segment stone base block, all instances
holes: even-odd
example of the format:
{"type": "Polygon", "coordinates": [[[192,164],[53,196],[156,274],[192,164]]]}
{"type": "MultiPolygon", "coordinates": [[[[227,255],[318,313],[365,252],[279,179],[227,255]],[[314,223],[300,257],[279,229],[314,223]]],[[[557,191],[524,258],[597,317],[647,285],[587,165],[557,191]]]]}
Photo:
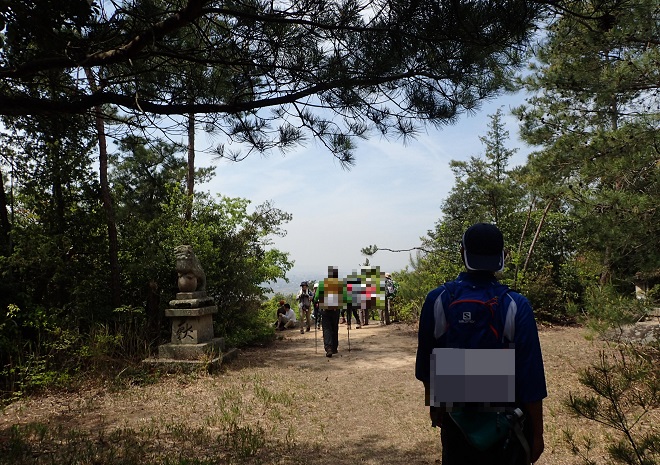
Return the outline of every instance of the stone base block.
{"type": "Polygon", "coordinates": [[[197,316],[174,318],[171,319],[171,343],[175,344],[196,345],[211,341],[213,337],[213,322],[211,313],[206,315],[197,316]]]}
{"type": "Polygon", "coordinates": [[[203,299],[207,297],[207,295],[206,291],[196,291],[192,292],[180,292],[176,294],[176,299],[179,300],[200,299],[203,299]]]}
{"type": "Polygon", "coordinates": [[[225,343],[224,338],[215,338],[207,342],[195,344],[181,344],[169,343],[158,346],[158,358],[181,360],[199,360],[205,358],[216,356],[225,350],[225,343]]]}
{"type": "Polygon", "coordinates": [[[160,358],[151,358],[143,360],[142,363],[151,367],[157,369],[170,373],[189,373],[205,371],[210,373],[219,369],[223,361],[223,357],[219,356],[212,359],[204,360],[181,360],[160,358]]]}
{"type": "Polygon", "coordinates": [[[165,309],[165,316],[170,317],[199,317],[205,315],[209,315],[217,313],[218,310],[216,305],[209,306],[192,308],[171,308],[165,309]]]}
{"type": "Polygon", "coordinates": [[[214,306],[214,301],[213,297],[208,297],[201,299],[182,299],[170,300],[169,305],[176,309],[191,309],[212,306],[214,306]]]}
{"type": "Polygon", "coordinates": [[[157,357],[149,358],[142,361],[144,365],[170,373],[191,373],[203,371],[211,373],[218,370],[223,363],[227,363],[234,359],[238,356],[238,349],[234,348],[230,348],[225,352],[221,352],[212,358],[204,358],[196,360],[183,360],[171,358],[157,357]]]}

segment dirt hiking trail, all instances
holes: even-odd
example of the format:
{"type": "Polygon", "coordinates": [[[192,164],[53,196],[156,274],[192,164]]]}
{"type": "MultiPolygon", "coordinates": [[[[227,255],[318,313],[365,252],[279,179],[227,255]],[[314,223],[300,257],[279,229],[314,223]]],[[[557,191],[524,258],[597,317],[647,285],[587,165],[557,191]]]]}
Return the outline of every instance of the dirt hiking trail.
{"type": "MultiPolygon", "coordinates": [[[[187,427],[220,435],[230,424],[245,432],[261,431],[270,451],[248,463],[286,463],[322,465],[375,464],[407,465],[440,463],[439,430],[431,428],[423,398],[423,386],[413,377],[416,346],[416,327],[401,323],[386,326],[371,325],[350,331],[350,352],[346,326],[339,325],[339,353],[330,358],[325,358],[321,331],[306,333],[290,330],[278,333],[279,338],[270,347],[242,350],[237,358],[216,374],[164,375],[153,384],[93,387],[81,392],[45,395],[19,401],[0,411],[0,441],[12,425],[36,422],[78,430],[101,436],[118,428],[127,428],[140,432],[187,427]]],[[[607,433],[596,425],[572,418],[561,404],[570,392],[583,391],[577,380],[577,370],[596,360],[605,343],[598,340],[590,341],[585,338],[586,330],[578,328],[542,328],[540,332],[549,394],[545,402],[545,452],[537,464],[579,464],[563,440],[563,429],[570,428],[595,434],[597,443],[607,433]]]]}

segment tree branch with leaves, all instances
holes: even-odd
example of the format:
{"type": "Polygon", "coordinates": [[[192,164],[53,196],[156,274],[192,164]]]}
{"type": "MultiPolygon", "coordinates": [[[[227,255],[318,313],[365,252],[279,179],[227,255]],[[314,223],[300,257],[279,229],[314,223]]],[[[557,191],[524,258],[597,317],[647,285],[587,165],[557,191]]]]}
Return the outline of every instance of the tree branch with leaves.
{"type": "Polygon", "coordinates": [[[416,2],[368,0],[348,2],[312,0],[300,3],[230,2],[215,0],[188,0],[57,2],[38,0],[0,8],[0,47],[0,114],[8,116],[88,112],[98,107],[115,107],[145,125],[157,125],[158,117],[179,116],[184,131],[188,115],[197,114],[199,124],[258,150],[301,143],[307,133],[323,141],[332,152],[343,154],[342,161],[350,161],[352,146],[345,141],[362,136],[365,125],[389,137],[410,135],[421,121],[435,126],[451,122],[462,112],[475,110],[480,101],[499,92],[523,57],[522,52],[544,7],[531,0],[514,0],[509,2],[420,0],[416,2]],[[39,84],[51,74],[66,74],[73,78],[65,99],[38,92],[39,84]],[[103,69],[103,81],[96,89],[89,86],[81,72],[84,68],[103,69]],[[186,89],[200,89],[196,94],[180,98],[184,73],[189,79],[186,89]],[[290,111],[295,104],[306,111],[290,111]]]}

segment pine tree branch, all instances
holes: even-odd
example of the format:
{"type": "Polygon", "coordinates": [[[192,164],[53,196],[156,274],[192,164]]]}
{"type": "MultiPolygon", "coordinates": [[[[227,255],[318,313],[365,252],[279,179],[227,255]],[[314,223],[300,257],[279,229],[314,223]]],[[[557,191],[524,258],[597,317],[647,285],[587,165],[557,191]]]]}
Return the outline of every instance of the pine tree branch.
{"type": "Polygon", "coordinates": [[[431,251],[422,247],[414,247],[406,249],[399,249],[383,248],[373,245],[361,249],[361,253],[365,255],[370,256],[374,255],[377,251],[382,250],[396,253],[401,252],[407,252],[415,250],[419,250],[429,254],[431,253],[431,251]]]}

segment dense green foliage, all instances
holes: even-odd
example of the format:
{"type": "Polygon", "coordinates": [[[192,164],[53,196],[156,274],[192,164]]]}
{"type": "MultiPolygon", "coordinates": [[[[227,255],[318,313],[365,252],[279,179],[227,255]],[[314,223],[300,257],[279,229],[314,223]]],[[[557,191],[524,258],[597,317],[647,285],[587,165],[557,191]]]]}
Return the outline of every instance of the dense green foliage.
{"type": "Polygon", "coordinates": [[[649,239],[660,235],[660,215],[657,208],[660,195],[660,174],[658,163],[659,102],[658,97],[657,62],[660,51],[654,38],[658,35],[658,7],[656,2],[640,0],[628,2],[586,2],[573,6],[591,21],[568,15],[553,25],[535,55],[536,61],[531,74],[522,81],[534,95],[517,113],[521,117],[524,141],[542,147],[530,157],[528,166],[535,179],[535,184],[559,200],[565,216],[570,218],[574,227],[575,248],[582,254],[595,253],[599,261],[599,285],[611,284],[623,291],[629,289],[632,276],[638,272],[657,271],[660,263],[660,253],[657,247],[649,247],[649,239]],[[607,11],[613,21],[606,24],[598,19],[603,11],[607,11]]]}
{"type": "Polygon", "coordinates": [[[471,224],[482,221],[497,224],[503,232],[508,254],[506,267],[500,278],[505,283],[529,296],[538,316],[543,320],[566,321],[574,310],[573,301],[580,296],[585,282],[574,280],[576,272],[570,255],[575,252],[569,239],[571,232],[570,219],[555,211],[538,210],[541,194],[536,194],[529,182],[530,173],[526,167],[509,169],[509,162],[515,151],[507,148],[508,134],[502,121],[502,111],[497,111],[492,117],[487,135],[481,138],[486,150],[483,157],[474,156],[466,161],[454,161],[449,164],[455,176],[454,186],[442,205],[442,216],[422,240],[424,253],[420,253],[413,259],[409,268],[396,275],[400,285],[400,305],[411,308],[413,314],[418,313],[427,291],[453,278],[464,269],[459,251],[462,233],[471,224]],[[541,226],[543,233],[537,237],[535,231],[541,226]]]}
{"type": "MultiPolygon", "coordinates": [[[[501,124],[499,112],[492,116],[491,127],[488,137],[482,138],[487,148],[484,158],[472,157],[468,162],[451,162],[457,182],[442,206],[443,216],[422,240],[424,251],[411,260],[410,266],[396,275],[400,284],[399,305],[418,315],[427,291],[453,278],[464,268],[459,251],[462,232],[470,225],[479,221],[496,223],[503,232],[507,246],[506,268],[500,276],[501,281],[528,296],[539,320],[553,322],[567,322],[587,319],[598,327],[636,320],[659,301],[651,289],[644,301],[635,300],[633,284],[646,269],[651,283],[660,262],[649,260],[658,250],[637,247],[640,263],[649,263],[649,268],[612,267],[607,255],[611,249],[586,245],[582,224],[587,218],[573,213],[568,200],[548,196],[548,187],[534,185],[538,180],[532,163],[513,170],[507,170],[507,158],[496,154],[507,153],[502,145],[507,135],[501,124]],[[604,283],[602,278],[605,266],[610,279],[604,283]]],[[[627,260],[635,260],[629,252],[627,260]]],[[[654,232],[650,237],[659,237],[654,232]]]]}
{"type": "MultiPolygon", "coordinates": [[[[2,258],[2,307],[6,309],[0,316],[0,386],[7,395],[44,384],[67,382],[80,368],[122,358],[139,361],[169,337],[169,329],[162,312],[177,291],[173,249],[179,244],[191,244],[207,274],[209,294],[215,296],[220,311],[215,319],[215,335],[226,337],[229,344],[243,344],[267,339],[273,334],[260,307],[268,288],[264,283],[282,278],[291,267],[287,254],[270,247],[269,236],[283,234],[281,227],[291,216],[266,203],[250,209],[249,200],[196,194],[192,221],[184,220],[186,164],[177,153],[181,149],[171,144],[126,137],[111,158],[111,173],[120,245],[121,307],[113,307],[108,291],[109,281],[107,237],[90,156],[81,156],[85,135],[77,126],[64,124],[59,130],[63,140],[45,141],[43,135],[26,131],[16,124],[14,138],[5,140],[5,147],[21,146],[34,151],[5,151],[12,170],[10,252],[2,258]],[[79,150],[66,148],[70,138],[79,150]]],[[[210,175],[202,170],[198,175],[202,180],[210,175]]],[[[44,136],[54,137],[50,129],[44,136]]]]}

